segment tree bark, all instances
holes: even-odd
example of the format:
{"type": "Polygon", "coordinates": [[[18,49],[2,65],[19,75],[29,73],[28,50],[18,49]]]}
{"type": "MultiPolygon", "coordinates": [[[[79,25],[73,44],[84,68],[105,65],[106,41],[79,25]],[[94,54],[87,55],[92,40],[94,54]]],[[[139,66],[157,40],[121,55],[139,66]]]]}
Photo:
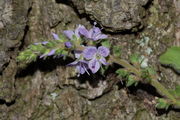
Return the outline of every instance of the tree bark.
{"type": "Polygon", "coordinates": [[[1,0],[0,3],[0,92],[0,119],[3,120],[79,120],[157,120],[175,120],[180,119],[178,110],[170,110],[166,115],[166,112],[156,110],[153,103],[157,94],[156,90],[151,86],[141,84],[135,87],[129,89],[125,88],[121,80],[114,75],[111,71],[108,71],[106,78],[96,75],[90,77],[86,75],[77,80],[73,68],[66,67],[67,62],[60,59],[49,58],[45,60],[39,60],[28,65],[22,69],[16,61],[16,57],[20,51],[24,50],[31,43],[49,40],[53,40],[51,33],[54,32],[58,34],[62,34],[63,30],[73,29],[79,24],[83,24],[90,29],[96,21],[98,26],[103,28],[103,32],[107,34],[111,43],[122,47],[122,58],[128,59],[131,54],[138,53],[147,60],[145,64],[153,66],[160,74],[161,82],[168,88],[174,88],[179,82],[180,77],[170,69],[163,68],[158,62],[158,56],[165,51],[167,47],[180,44],[179,35],[179,1],[177,0],[114,0],[1,0]]]}

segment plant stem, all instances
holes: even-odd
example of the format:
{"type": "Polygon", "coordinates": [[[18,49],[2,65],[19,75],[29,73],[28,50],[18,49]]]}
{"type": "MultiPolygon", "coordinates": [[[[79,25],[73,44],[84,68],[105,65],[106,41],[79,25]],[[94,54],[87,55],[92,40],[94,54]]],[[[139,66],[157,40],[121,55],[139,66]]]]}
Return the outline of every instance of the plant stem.
{"type": "Polygon", "coordinates": [[[135,67],[130,64],[125,60],[117,58],[118,57],[110,56],[110,60],[112,63],[116,63],[126,68],[135,74],[139,76],[141,75],[141,72],[136,69],[135,67]]]}
{"type": "Polygon", "coordinates": [[[155,87],[158,91],[159,93],[160,91],[160,94],[165,96],[173,102],[173,104],[178,105],[176,106],[180,106],[180,101],[177,100],[174,96],[170,94],[168,90],[159,82],[155,79],[152,79],[150,83],[151,85],[155,87]]]}
{"type": "Polygon", "coordinates": [[[150,83],[151,83],[151,85],[155,87],[162,95],[167,96],[167,98],[171,99],[174,103],[176,100],[169,92],[163,85],[156,80],[152,79],[150,83]]]}
{"type": "MultiPolygon", "coordinates": [[[[160,94],[166,97],[172,101],[172,104],[176,105],[180,107],[180,101],[179,101],[171,94],[169,92],[161,83],[157,81],[157,76],[151,76],[151,79],[150,84],[156,88],[160,94]]],[[[116,63],[124,67],[129,70],[140,78],[142,75],[141,71],[140,71],[132,65],[130,64],[126,61],[122,59],[112,56],[110,56],[110,60],[112,63],[116,63]]]]}

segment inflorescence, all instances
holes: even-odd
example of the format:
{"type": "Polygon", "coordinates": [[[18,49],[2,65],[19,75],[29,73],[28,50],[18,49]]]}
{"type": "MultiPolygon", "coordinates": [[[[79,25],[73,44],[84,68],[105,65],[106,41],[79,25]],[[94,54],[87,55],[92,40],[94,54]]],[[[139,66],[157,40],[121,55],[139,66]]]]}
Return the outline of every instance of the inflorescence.
{"type": "Polygon", "coordinates": [[[27,63],[38,60],[36,58],[45,59],[50,56],[66,59],[67,57],[71,57],[75,60],[66,66],[74,66],[76,69],[77,74],[78,72],[78,77],[83,74],[87,73],[89,75],[97,73],[101,69],[102,71],[105,70],[106,66],[110,65],[114,63],[118,64],[124,68],[117,69],[116,73],[121,79],[125,79],[127,88],[128,87],[133,85],[137,86],[138,82],[142,82],[146,84],[149,84],[155,87],[160,94],[166,97],[162,98],[158,98],[157,101],[156,107],[162,109],[167,109],[171,105],[180,106],[180,99],[179,101],[180,93],[180,86],[177,86],[175,90],[170,90],[165,88],[162,84],[157,81],[158,75],[150,66],[146,68],[141,68],[140,64],[141,60],[139,59],[138,55],[133,55],[129,62],[120,58],[121,54],[120,53],[120,47],[115,45],[111,46],[109,41],[107,40],[108,36],[102,33],[100,28],[96,27],[94,22],[94,26],[90,30],[86,29],[84,25],[78,25],[75,30],[67,30],[63,31],[63,35],[59,35],[54,33],[52,33],[54,40],[35,43],[28,46],[24,51],[20,52],[19,56],[17,56],[17,61],[24,61],[27,63]],[[110,46],[112,51],[110,53],[110,46]]]}

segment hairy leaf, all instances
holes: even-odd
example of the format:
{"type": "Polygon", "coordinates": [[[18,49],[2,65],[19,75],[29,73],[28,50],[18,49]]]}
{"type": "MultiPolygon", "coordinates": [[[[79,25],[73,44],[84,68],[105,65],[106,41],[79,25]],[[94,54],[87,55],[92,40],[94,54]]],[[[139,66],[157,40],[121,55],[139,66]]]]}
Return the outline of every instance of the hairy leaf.
{"type": "Polygon", "coordinates": [[[159,103],[156,104],[156,108],[161,109],[166,109],[167,110],[168,109],[170,105],[165,99],[159,98],[157,102],[159,103]]]}
{"type": "Polygon", "coordinates": [[[121,56],[121,47],[119,46],[113,46],[113,52],[114,56],[119,57],[121,56]]]}
{"type": "Polygon", "coordinates": [[[176,96],[179,97],[180,97],[180,85],[176,86],[175,92],[176,90],[176,96]]]}
{"type": "Polygon", "coordinates": [[[126,87],[129,87],[133,85],[133,84],[138,85],[134,83],[137,83],[136,79],[135,81],[135,76],[131,75],[129,75],[127,80],[126,83],[126,87]]]}
{"type": "Polygon", "coordinates": [[[123,69],[119,69],[115,72],[119,75],[117,76],[123,77],[127,77],[129,74],[130,73],[123,69]]]}
{"type": "Polygon", "coordinates": [[[180,73],[180,47],[172,47],[168,49],[165,53],[160,56],[159,60],[161,64],[169,66],[173,68],[175,68],[173,69],[177,71],[176,72],[180,73]]]}
{"type": "Polygon", "coordinates": [[[111,47],[111,45],[109,41],[110,40],[103,40],[101,43],[101,45],[106,47],[109,48],[111,47]]]}
{"type": "Polygon", "coordinates": [[[136,64],[140,62],[140,58],[138,54],[132,54],[130,57],[130,61],[132,64],[136,64]]]}

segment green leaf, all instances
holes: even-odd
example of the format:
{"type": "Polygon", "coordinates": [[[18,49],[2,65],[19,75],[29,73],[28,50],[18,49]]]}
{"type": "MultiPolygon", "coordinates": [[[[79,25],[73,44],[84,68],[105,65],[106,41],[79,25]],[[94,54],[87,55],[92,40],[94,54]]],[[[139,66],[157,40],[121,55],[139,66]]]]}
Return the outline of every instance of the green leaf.
{"type": "Polygon", "coordinates": [[[176,95],[178,97],[180,97],[180,85],[177,85],[175,89],[176,95]]]}
{"type": "Polygon", "coordinates": [[[62,55],[64,55],[63,58],[63,60],[66,60],[68,53],[68,51],[64,50],[62,50],[62,55]]]}
{"type": "Polygon", "coordinates": [[[64,51],[60,48],[56,50],[55,54],[58,55],[62,54],[62,51],[64,51]]]}
{"type": "Polygon", "coordinates": [[[68,51],[64,50],[62,50],[62,54],[64,55],[68,55],[68,51]]]}
{"type": "Polygon", "coordinates": [[[101,66],[100,71],[101,75],[103,75],[104,77],[106,70],[107,70],[109,66],[101,66]]]}
{"type": "Polygon", "coordinates": [[[148,83],[150,83],[152,79],[152,76],[155,76],[157,74],[155,70],[151,67],[148,67],[141,70],[141,77],[143,80],[143,82],[148,83]]]}
{"type": "Polygon", "coordinates": [[[130,61],[132,64],[136,64],[140,62],[139,59],[140,61],[139,55],[137,54],[132,54],[130,57],[130,61]]]}
{"type": "Polygon", "coordinates": [[[101,43],[101,45],[106,47],[109,48],[111,47],[110,41],[108,40],[103,40],[101,43]]]}
{"type": "Polygon", "coordinates": [[[126,77],[129,75],[129,74],[130,73],[123,69],[119,69],[115,72],[119,75],[117,76],[126,77]]]}
{"type": "Polygon", "coordinates": [[[121,56],[121,47],[119,46],[113,46],[113,52],[114,56],[119,57],[121,56]]]}
{"type": "Polygon", "coordinates": [[[31,54],[29,57],[30,61],[36,61],[37,55],[35,54],[31,54]]]}
{"type": "Polygon", "coordinates": [[[73,41],[77,40],[77,38],[75,34],[72,35],[72,40],[75,40],[73,41]]]}
{"type": "Polygon", "coordinates": [[[160,56],[159,60],[161,64],[169,66],[173,68],[175,69],[173,70],[176,70],[179,74],[180,72],[180,47],[174,47],[176,46],[169,48],[168,48],[166,52],[160,56]]]}
{"type": "Polygon", "coordinates": [[[126,83],[126,87],[127,87],[131,86],[137,82],[134,78],[136,76],[132,75],[129,75],[127,80],[126,83]]]}
{"type": "Polygon", "coordinates": [[[18,62],[23,61],[27,60],[26,59],[26,57],[24,56],[19,55],[16,59],[18,62]]]}
{"type": "Polygon", "coordinates": [[[176,96],[176,91],[171,89],[169,90],[168,90],[171,95],[176,96]]]}
{"type": "Polygon", "coordinates": [[[38,51],[38,46],[34,45],[30,45],[29,48],[33,51],[38,51]]]}
{"type": "Polygon", "coordinates": [[[28,50],[40,53],[44,53],[46,49],[45,46],[44,46],[40,44],[37,45],[33,46],[35,45],[31,45],[27,48],[30,48],[26,50],[28,50]]]}
{"type": "Polygon", "coordinates": [[[156,104],[156,108],[161,109],[166,109],[167,110],[168,109],[170,105],[165,99],[159,98],[157,102],[159,103],[156,104]]]}
{"type": "Polygon", "coordinates": [[[67,37],[64,35],[59,35],[60,40],[58,40],[58,41],[63,43],[67,41],[67,37]]]}
{"type": "Polygon", "coordinates": [[[43,54],[48,54],[51,50],[50,49],[46,49],[43,54]]]}
{"type": "Polygon", "coordinates": [[[56,44],[52,42],[50,42],[45,45],[46,47],[51,48],[55,47],[56,44]]]}
{"type": "Polygon", "coordinates": [[[179,98],[180,96],[180,85],[177,85],[175,89],[171,89],[169,90],[170,94],[172,94],[174,97],[179,98]]]}
{"type": "Polygon", "coordinates": [[[23,52],[22,54],[26,56],[27,55],[29,55],[33,53],[30,49],[28,49],[24,51],[23,52]]]}
{"type": "Polygon", "coordinates": [[[156,75],[157,74],[153,67],[147,67],[146,70],[147,70],[149,74],[154,75],[156,75]]]}

